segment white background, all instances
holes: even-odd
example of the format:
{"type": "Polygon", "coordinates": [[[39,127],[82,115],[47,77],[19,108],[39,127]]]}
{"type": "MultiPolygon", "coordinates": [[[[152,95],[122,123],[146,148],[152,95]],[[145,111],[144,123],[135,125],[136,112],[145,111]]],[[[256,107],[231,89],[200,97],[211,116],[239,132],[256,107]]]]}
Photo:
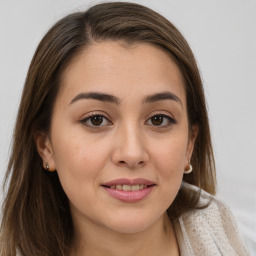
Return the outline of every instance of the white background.
{"type": "MultiPolygon", "coordinates": [[[[225,201],[232,209],[239,223],[242,232],[253,255],[256,255],[256,101],[256,0],[147,0],[135,2],[149,6],[169,19],[178,27],[188,41],[197,59],[204,83],[209,110],[217,168],[218,188],[217,196],[225,201]]],[[[29,63],[39,41],[53,23],[70,12],[81,10],[101,1],[42,0],[38,1],[32,0],[0,0],[0,121],[0,182],[2,182],[7,164],[13,127],[22,89],[29,63]]],[[[3,195],[1,190],[0,198],[2,201],[3,195]]]]}

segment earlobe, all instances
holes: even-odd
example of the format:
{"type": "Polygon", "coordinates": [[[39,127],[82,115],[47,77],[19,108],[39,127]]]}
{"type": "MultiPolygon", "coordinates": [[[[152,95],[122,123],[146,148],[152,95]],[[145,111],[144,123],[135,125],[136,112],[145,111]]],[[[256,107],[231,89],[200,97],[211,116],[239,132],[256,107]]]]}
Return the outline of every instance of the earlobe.
{"type": "Polygon", "coordinates": [[[42,164],[45,169],[49,171],[52,171],[56,169],[55,167],[55,163],[53,153],[52,145],[48,135],[42,132],[38,132],[38,133],[34,135],[34,139],[38,153],[39,154],[41,158],[43,163],[42,164]]]}

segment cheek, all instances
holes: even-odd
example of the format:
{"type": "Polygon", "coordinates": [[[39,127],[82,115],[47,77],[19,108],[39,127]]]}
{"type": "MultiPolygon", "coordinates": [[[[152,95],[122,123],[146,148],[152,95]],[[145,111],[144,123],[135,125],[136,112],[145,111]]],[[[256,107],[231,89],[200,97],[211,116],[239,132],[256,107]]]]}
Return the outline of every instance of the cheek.
{"type": "Polygon", "coordinates": [[[103,160],[107,150],[106,148],[108,144],[106,143],[102,143],[102,141],[97,139],[93,136],[88,136],[80,126],[79,126],[74,129],[68,129],[66,132],[63,128],[62,130],[57,130],[53,136],[54,139],[53,144],[54,145],[53,150],[54,159],[56,164],[56,170],[68,169],[70,173],[74,174],[79,170],[83,170],[90,171],[93,167],[93,166],[97,167],[97,164],[100,164],[100,160],[103,160]]]}
{"type": "Polygon", "coordinates": [[[152,151],[152,155],[154,155],[154,163],[156,167],[156,168],[160,173],[161,171],[161,176],[163,179],[174,178],[175,176],[179,176],[179,177],[183,175],[184,167],[186,163],[187,142],[184,138],[184,136],[177,136],[173,139],[165,140],[161,143],[159,143],[153,147],[154,151],[152,151]]]}
{"type": "Polygon", "coordinates": [[[154,150],[151,155],[154,155],[154,166],[158,173],[159,192],[161,196],[159,198],[159,202],[165,210],[171,205],[175,198],[179,190],[182,181],[184,169],[184,165],[186,164],[186,152],[187,146],[186,136],[179,136],[177,133],[177,136],[173,136],[172,139],[165,140],[157,145],[153,146],[154,150]]]}
{"type": "Polygon", "coordinates": [[[184,164],[186,160],[186,142],[180,143],[175,143],[175,141],[171,141],[165,144],[165,147],[158,151],[158,154],[156,163],[156,167],[159,173],[159,185],[160,192],[162,196],[160,197],[159,202],[163,207],[164,210],[167,210],[174,200],[180,188],[183,176],[184,170],[184,164]]]}
{"type": "Polygon", "coordinates": [[[60,181],[65,192],[72,202],[72,199],[80,194],[88,194],[97,184],[96,182],[98,177],[103,169],[107,158],[107,144],[100,143],[96,141],[87,136],[79,136],[78,132],[75,136],[70,135],[64,137],[59,132],[59,136],[55,136],[54,149],[54,157],[56,165],[56,169],[58,173],[60,181]]]}

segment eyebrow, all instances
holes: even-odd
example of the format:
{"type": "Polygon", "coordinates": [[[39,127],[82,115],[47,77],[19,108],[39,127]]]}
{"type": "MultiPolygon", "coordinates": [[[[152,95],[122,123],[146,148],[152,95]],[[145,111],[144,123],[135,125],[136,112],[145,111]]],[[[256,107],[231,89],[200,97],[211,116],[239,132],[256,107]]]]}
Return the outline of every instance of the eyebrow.
{"type": "Polygon", "coordinates": [[[153,103],[158,101],[167,100],[172,100],[177,102],[181,104],[182,107],[182,103],[180,99],[174,94],[170,92],[160,92],[162,93],[158,93],[147,96],[143,101],[143,103],[153,103]]]}
{"type": "MultiPolygon", "coordinates": [[[[120,99],[115,96],[109,94],[96,92],[90,92],[86,93],[80,93],[71,100],[70,104],[83,99],[92,99],[101,101],[111,103],[118,105],[120,104],[120,99]]],[[[181,104],[182,107],[182,103],[180,99],[174,94],[170,92],[160,92],[162,93],[158,93],[146,96],[143,101],[143,104],[149,103],[153,103],[158,101],[167,100],[172,100],[177,102],[181,104]]]]}
{"type": "Polygon", "coordinates": [[[87,93],[81,93],[76,96],[71,100],[70,104],[71,104],[79,100],[86,99],[92,99],[115,104],[118,105],[120,104],[120,100],[116,97],[115,96],[103,93],[93,92],[89,92],[87,93]]]}

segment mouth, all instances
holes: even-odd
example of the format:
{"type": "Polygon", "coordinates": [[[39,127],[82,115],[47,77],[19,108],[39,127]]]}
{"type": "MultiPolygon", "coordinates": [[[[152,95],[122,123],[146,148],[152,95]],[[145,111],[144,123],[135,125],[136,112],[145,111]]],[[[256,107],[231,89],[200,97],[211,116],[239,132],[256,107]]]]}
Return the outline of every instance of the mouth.
{"type": "Polygon", "coordinates": [[[137,191],[145,189],[145,188],[155,186],[155,184],[148,185],[142,184],[131,185],[123,184],[125,185],[121,184],[116,184],[118,185],[110,185],[112,186],[102,185],[102,186],[107,188],[114,189],[122,191],[137,191]]]}
{"type": "Polygon", "coordinates": [[[124,202],[135,202],[139,201],[143,199],[152,192],[153,188],[157,185],[153,182],[145,179],[140,178],[138,179],[131,180],[127,179],[119,179],[108,182],[101,185],[109,195],[115,198],[124,202]]]}

